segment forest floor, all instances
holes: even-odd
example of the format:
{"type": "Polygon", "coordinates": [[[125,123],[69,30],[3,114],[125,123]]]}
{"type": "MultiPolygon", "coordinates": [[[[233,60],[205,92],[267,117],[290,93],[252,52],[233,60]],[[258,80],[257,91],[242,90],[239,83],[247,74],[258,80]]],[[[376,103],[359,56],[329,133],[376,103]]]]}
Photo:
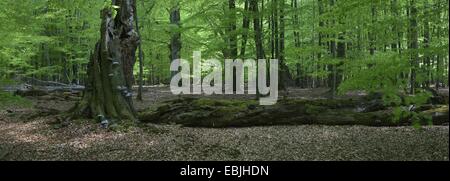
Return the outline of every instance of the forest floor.
{"type": "MultiPolygon", "coordinates": [[[[449,160],[449,126],[427,126],[417,130],[411,126],[401,127],[332,126],[314,125],[290,126],[277,126],[234,128],[196,128],[182,127],[178,125],[153,125],[149,127],[131,127],[125,130],[115,131],[100,128],[99,124],[89,120],[77,120],[64,127],[55,126],[55,116],[33,117],[40,110],[33,108],[11,107],[0,111],[0,160],[449,160]]],[[[135,103],[138,110],[142,110],[155,103],[174,98],[169,89],[164,87],[146,88],[144,96],[144,101],[135,103]]],[[[46,98],[29,98],[34,107],[55,109],[65,111],[72,107],[76,101],[69,101],[61,99],[52,99],[46,98]]],[[[297,89],[288,94],[289,98],[308,99],[320,98],[326,90],[319,89],[297,89]]],[[[250,96],[235,97],[217,96],[222,98],[246,99],[250,96]]],[[[359,96],[358,92],[345,96],[359,96]]]]}

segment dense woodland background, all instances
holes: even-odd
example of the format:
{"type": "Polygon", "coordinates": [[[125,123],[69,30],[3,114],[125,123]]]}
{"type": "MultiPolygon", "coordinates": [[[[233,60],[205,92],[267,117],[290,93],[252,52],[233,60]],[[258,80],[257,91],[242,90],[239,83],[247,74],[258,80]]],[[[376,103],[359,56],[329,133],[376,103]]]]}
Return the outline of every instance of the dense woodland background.
{"type": "Polygon", "coordinates": [[[449,46],[449,0],[0,0],[0,160],[329,160],[449,160],[448,96],[449,46]],[[201,51],[203,59],[280,59],[279,87],[280,95],[277,104],[263,107],[257,100],[261,95],[186,95],[174,96],[167,85],[175,72],[170,72],[170,64],[173,59],[181,58],[192,61],[193,51],[201,51]]]}
{"type": "MultiPolygon", "coordinates": [[[[141,38],[141,45],[137,54],[140,63],[136,63],[134,74],[137,86],[141,80],[143,85],[168,84],[171,74],[169,67],[171,60],[181,57],[192,61],[192,51],[202,50],[202,56],[210,58],[278,58],[281,62],[281,87],[296,86],[307,88],[328,87],[333,94],[350,90],[382,91],[389,94],[399,90],[411,94],[418,93],[424,88],[447,87],[448,80],[448,0],[234,0],[209,0],[187,1],[137,0],[137,24],[141,38]]],[[[16,0],[18,1],[0,1],[0,18],[3,24],[0,28],[0,77],[4,82],[34,78],[41,80],[84,85],[89,58],[99,37],[100,17],[100,10],[110,5],[111,1],[95,0],[16,0]]]]}

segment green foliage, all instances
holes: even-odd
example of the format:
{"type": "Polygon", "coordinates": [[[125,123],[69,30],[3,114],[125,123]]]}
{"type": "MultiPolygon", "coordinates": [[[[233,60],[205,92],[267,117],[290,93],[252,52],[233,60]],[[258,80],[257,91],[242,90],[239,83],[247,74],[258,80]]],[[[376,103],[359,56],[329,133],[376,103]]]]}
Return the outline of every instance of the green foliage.
{"type": "Polygon", "coordinates": [[[1,92],[0,90],[0,109],[2,109],[10,107],[29,107],[31,106],[31,102],[28,100],[19,96],[16,96],[11,93],[7,92],[1,92]]]}
{"type": "Polygon", "coordinates": [[[368,92],[379,92],[383,93],[383,98],[387,105],[401,105],[400,93],[401,94],[400,90],[406,90],[408,83],[408,77],[403,78],[399,75],[405,74],[409,71],[408,62],[401,57],[393,53],[389,54],[386,53],[369,59],[362,57],[355,59],[348,63],[345,72],[351,75],[348,79],[341,84],[339,88],[339,93],[344,93],[351,90],[364,90],[368,92]]]}
{"type": "Polygon", "coordinates": [[[400,120],[404,120],[408,119],[412,121],[412,126],[417,129],[420,129],[422,125],[421,123],[423,119],[424,120],[429,124],[427,125],[431,125],[433,124],[432,120],[432,116],[426,114],[414,112],[406,110],[405,109],[407,108],[399,107],[395,107],[393,111],[393,122],[399,122],[400,120]]]}
{"type": "Polygon", "coordinates": [[[55,0],[41,1],[37,1],[17,0],[19,1],[4,1],[0,2],[0,20],[7,25],[0,28],[0,74],[11,78],[19,75],[34,76],[41,79],[53,79],[57,78],[65,82],[73,78],[79,78],[83,72],[83,68],[89,59],[89,53],[98,37],[98,13],[101,5],[98,1],[82,0],[75,0],[61,1],[55,0]]]}
{"type": "Polygon", "coordinates": [[[8,86],[12,86],[16,85],[16,82],[14,80],[6,79],[0,77],[0,109],[15,107],[30,107],[31,105],[31,101],[28,100],[19,96],[15,96],[14,94],[10,92],[6,92],[2,90],[2,88],[8,86]]]}
{"type": "MultiPolygon", "coordinates": [[[[285,25],[284,31],[285,61],[293,77],[303,82],[308,81],[308,87],[330,87],[334,75],[339,75],[338,90],[342,94],[352,90],[383,93],[383,99],[386,105],[395,106],[399,108],[396,112],[400,115],[400,106],[424,104],[431,95],[419,87],[432,86],[435,80],[448,85],[448,0],[416,0],[414,6],[418,11],[415,17],[407,12],[412,5],[410,0],[341,0],[337,1],[317,0],[278,0],[278,6],[271,0],[258,0],[259,12],[254,13],[244,7],[246,0],[236,0],[236,9],[229,9],[229,0],[169,0],[165,1],[149,0],[136,0],[144,62],[144,80],[153,83],[167,83],[170,77],[170,51],[168,47],[173,33],[181,33],[182,48],[181,57],[191,61],[192,51],[202,51],[202,58],[225,58],[231,37],[236,37],[239,51],[246,47],[246,52],[238,58],[256,58],[254,18],[261,18],[262,26],[263,47],[267,58],[271,58],[274,47],[273,38],[280,37],[280,33],[274,34],[274,12],[283,13],[285,25]],[[169,23],[170,12],[177,4],[180,8],[181,16],[180,27],[169,23]],[[406,96],[412,84],[419,86],[415,96],[406,96]],[[413,29],[417,31],[417,48],[411,47],[413,29]],[[344,45],[344,55],[338,56],[337,44],[344,45]],[[245,17],[251,21],[248,29],[243,27],[245,17]],[[414,82],[410,79],[412,69],[417,70],[414,82]],[[411,28],[413,19],[417,20],[417,28],[411,28]],[[237,24],[234,30],[230,27],[233,23],[237,24]],[[244,36],[248,36],[243,48],[244,36]],[[416,56],[418,63],[412,61],[416,56]],[[425,37],[428,31],[430,38],[425,37]],[[299,6],[294,6],[295,1],[299,6]]],[[[110,10],[115,18],[120,7],[113,5],[111,0],[98,1],[86,0],[51,0],[41,1],[19,0],[0,0],[0,19],[4,26],[0,26],[0,78],[11,78],[20,75],[46,80],[53,80],[67,83],[73,79],[83,80],[93,47],[99,38],[99,11],[106,9],[110,10]]],[[[282,17],[278,17],[278,26],[282,17]]],[[[134,73],[138,73],[137,64],[134,73]]]]}
{"type": "Polygon", "coordinates": [[[105,0],[103,7],[103,9],[106,9],[110,11],[112,15],[113,20],[117,15],[118,11],[117,10],[121,7],[112,4],[112,0],[105,0]]]}

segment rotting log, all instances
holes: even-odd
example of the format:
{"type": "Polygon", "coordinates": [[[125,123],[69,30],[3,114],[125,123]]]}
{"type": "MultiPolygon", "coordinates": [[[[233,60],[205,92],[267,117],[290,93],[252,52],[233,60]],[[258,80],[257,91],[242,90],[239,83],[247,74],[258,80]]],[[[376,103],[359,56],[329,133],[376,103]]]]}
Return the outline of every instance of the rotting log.
{"type": "MultiPolygon", "coordinates": [[[[264,126],[275,125],[305,125],[309,124],[332,125],[354,125],[377,126],[395,126],[412,125],[413,121],[408,116],[394,122],[393,109],[389,108],[371,112],[362,112],[357,109],[361,104],[361,100],[354,99],[314,100],[283,100],[272,106],[260,106],[256,101],[246,100],[247,101],[233,100],[201,99],[193,98],[182,98],[180,99],[166,101],[142,111],[139,115],[140,122],[171,124],[179,124],[190,127],[211,127],[215,128],[230,127],[264,126]]],[[[422,112],[433,117],[433,124],[438,125],[448,123],[448,106],[434,106],[433,108],[422,112]]],[[[422,119],[419,123],[425,125],[429,124],[428,120],[422,119]]]]}

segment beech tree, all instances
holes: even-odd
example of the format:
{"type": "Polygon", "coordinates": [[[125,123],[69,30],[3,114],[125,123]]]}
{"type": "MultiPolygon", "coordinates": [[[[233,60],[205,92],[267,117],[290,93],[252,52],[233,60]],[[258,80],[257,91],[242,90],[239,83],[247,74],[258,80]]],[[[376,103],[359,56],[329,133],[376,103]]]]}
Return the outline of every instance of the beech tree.
{"type": "MultiPolygon", "coordinates": [[[[189,60],[193,51],[201,51],[204,58],[231,59],[280,59],[280,88],[296,86],[303,88],[325,88],[330,90],[326,96],[334,96],[352,90],[362,90],[368,92],[382,92],[386,94],[412,94],[419,95],[448,87],[449,58],[448,53],[448,0],[195,0],[170,0],[166,1],[150,0],[119,1],[105,0],[72,0],[20,1],[8,0],[0,2],[0,20],[9,26],[0,26],[0,80],[23,82],[34,80],[64,84],[86,85],[85,97],[74,112],[84,116],[122,117],[118,112],[127,112],[131,115],[133,111],[120,108],[124,105],[133,106],[111,98],[120,96],[126,101],[133,84],[141,87],[135,92],[142,93],[142,86],[168,84],[171,78],[170,65],[172,60],[180,58],[189,60]],[[110,66],[100,61],[108,59],[121,59],[110,66]],[[98,11],[103,8],[107,9],[102,15],[102,22],[98,17],[98,11]],[[140,65],[134,66],[134,56],[139,57],[140,65]],[[133,22],[121,21],[130,16],[133,22]],[[136,6],[139,11],[127,12],[136,6]],[[125,35],[129,30],[137,35],[125,35]],[[106,32],[113,32],[110,39],[106,32]],[[137,45],[139,53],[133,51],[137,45]],[[102,35],[99,41],[99,28],[102,35]],[[103,50],[110,53],[102,54],[103,50]],[[118,102],[117,107],[112,102],[118,102]]],[[[147,98],[138,93],[137,100],[147,98]]]]}
{"type": "MultiPolygon", "coordinates": [[[[173,62],[171,61],[174,60],[181,58],[181,50],[182,46],[180,29],[181,25],[180,22],[181,18],[180,11],[180,7],[179,2],[176,2],[174,6],[170,9],[170,24],[172,25],[171,30],[171,38],[169,47],[170,51],[170,57],[169,62],[173,62]]],[[[172,72],[171,77],[176,74],[174,73],[176,72],[172,72]]]]}
{"type": "Polygon", "coordinates": [[[106,4],[103,10],[101,10],[101,18],[100,39],[96,44],[90,59],[88,67],[88,75],[85,89],[82,100],[75,107],[71,118],[80,117],[97,117],[103,124],[107,124],[112,120],[136,120],[136,113],[132,101],[133,69],[136,60],[135,53],[138,46],[140,38],[135,27],[136,4],[135,0],[112,0],[111,4],[106,4]]]}

